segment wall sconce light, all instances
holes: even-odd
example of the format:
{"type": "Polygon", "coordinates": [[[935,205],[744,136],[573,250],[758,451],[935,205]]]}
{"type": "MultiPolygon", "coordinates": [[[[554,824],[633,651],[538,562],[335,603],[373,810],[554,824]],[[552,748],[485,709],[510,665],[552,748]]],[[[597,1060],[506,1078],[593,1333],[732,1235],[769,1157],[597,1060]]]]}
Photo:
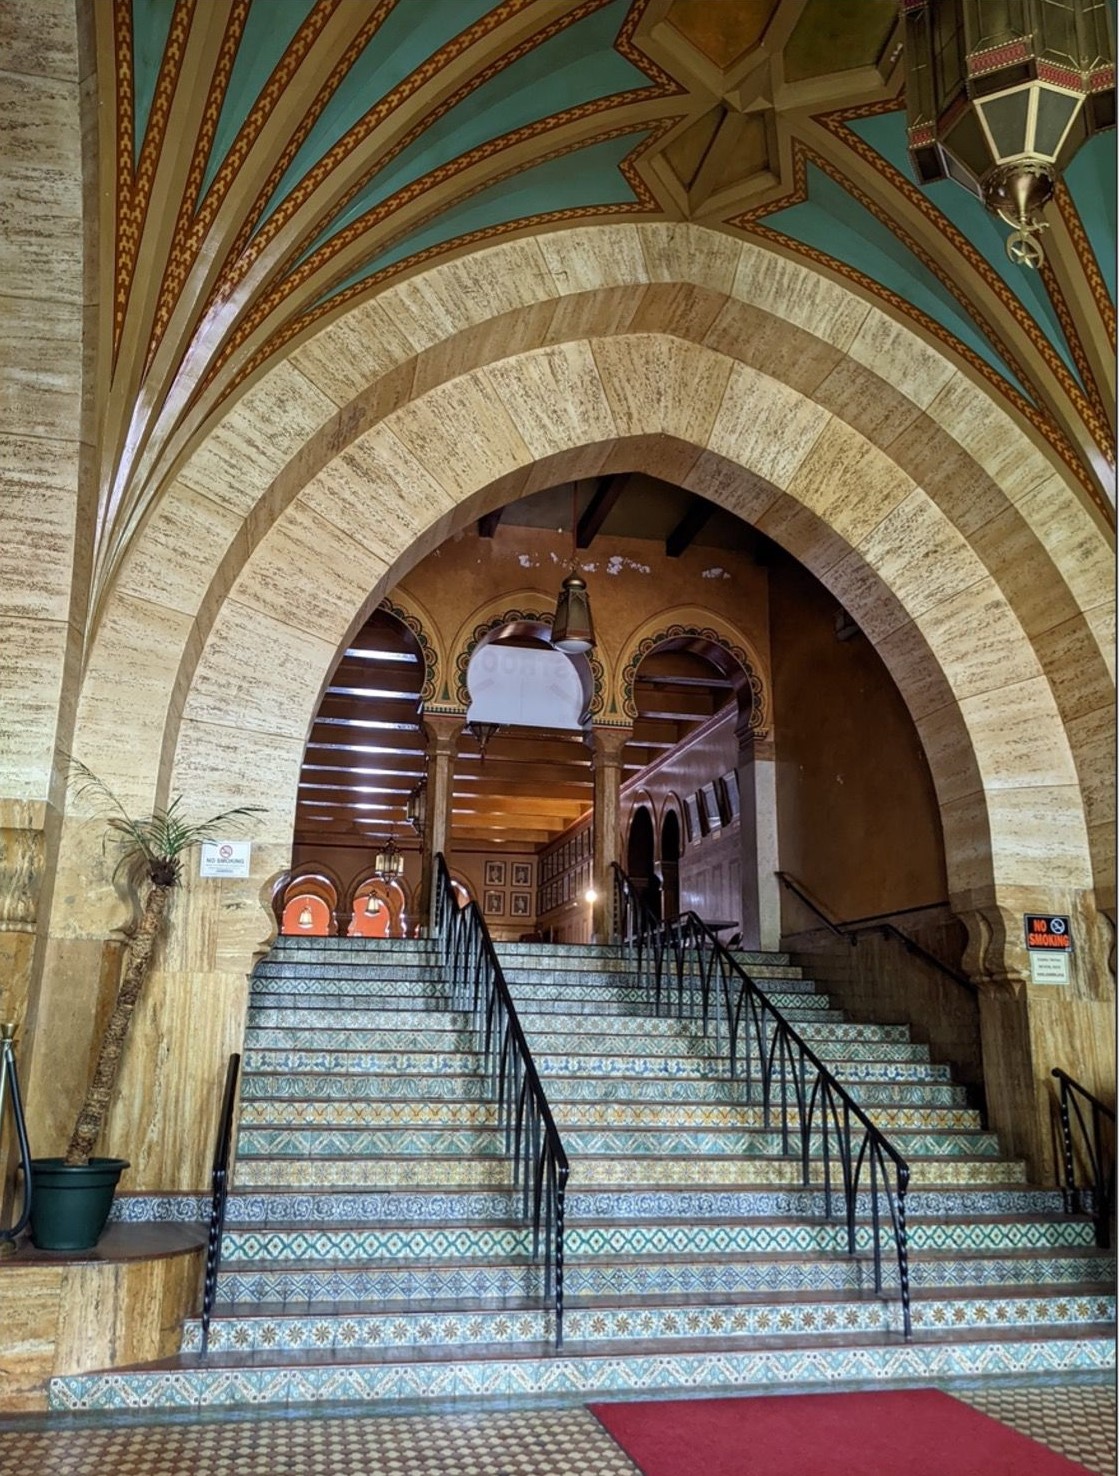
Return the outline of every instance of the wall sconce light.
{"type": "Polygon", "coordinates": [[[314,918],[312,910],[308,904],[304,904],[298,915],[297,924],[300,928],[307,929],[311,928],[314,922],[314,918]]]}

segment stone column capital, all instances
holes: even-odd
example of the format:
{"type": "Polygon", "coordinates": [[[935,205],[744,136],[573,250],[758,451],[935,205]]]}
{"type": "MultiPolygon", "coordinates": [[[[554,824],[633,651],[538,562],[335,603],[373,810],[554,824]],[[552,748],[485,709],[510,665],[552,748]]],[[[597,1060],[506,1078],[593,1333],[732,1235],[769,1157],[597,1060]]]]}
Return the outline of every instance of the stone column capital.
{"type": "Polygon", "coordinates": [[[633,734],[632,727],[619,728],[594,725],[591,732],[591,746],[596,769],[605,766],[615,767],[620,766],[626,745],[631,741],[633,734]]]}
{"type": "Polygon", "coordinates": [[[425,714],[422,719],[423,728],[428,741],[430,755],[453,756],[457,751],[457,746],[465,725],[465,714],[425,714]]]}
{"type": "Polygon", "coordinates": [[[766,761],[773,762],[775,758],[775,746],[771,735],[741,725],[736,730],[736,737],[738,745],[737,762],[740,766],[757,761],[766,761]]]}

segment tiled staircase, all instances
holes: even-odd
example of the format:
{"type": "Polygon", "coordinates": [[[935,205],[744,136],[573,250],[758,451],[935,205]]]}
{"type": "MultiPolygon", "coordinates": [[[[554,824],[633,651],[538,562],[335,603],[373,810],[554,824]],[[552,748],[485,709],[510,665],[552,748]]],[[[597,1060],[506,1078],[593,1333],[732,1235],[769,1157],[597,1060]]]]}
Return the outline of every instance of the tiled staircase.
{"type": "Polygon", "coordinates": [[[848,1024],[783,955],[740,955],[744,965],[911,1162],[909,1207],[913,1340],[903,1340],[896,1282],[875,1296],[868,1255],[845,1255],[842,1227],[822,1220],[822,1193],[799,1188],[798,1170],[686,1025],[650,1017],[617,949],[508,946],[498,949],[572,1166],[567,1202],[565,1351],[556,1355],[552,1315],[541,1309],[541,1270],[530,1261],[530,1234],[514,1216],[509,1171],[466,1018],[447,1011],[431,944],[282,938],[255,975],[245,1058],[239,1144],[209,1356],[201,1359],[199,1323],[185,1326],[182,1355],[171,1364],[55,1380],[55,1408],[265,1404],[765,1388],[1099,1371],[1114,1366],[1114,1257],[1095,1250],[1090,1222],[1063,1216],[1058,1193],[1031,1188],[964,1104],[962,1092],[901,1027],[848,1024]]]}

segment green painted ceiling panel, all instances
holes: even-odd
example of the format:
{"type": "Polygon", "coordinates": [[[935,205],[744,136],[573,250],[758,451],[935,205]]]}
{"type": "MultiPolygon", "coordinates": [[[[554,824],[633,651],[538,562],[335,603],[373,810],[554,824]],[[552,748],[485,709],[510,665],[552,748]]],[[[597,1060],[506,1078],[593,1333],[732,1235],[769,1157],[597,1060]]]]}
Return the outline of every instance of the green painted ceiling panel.
{"type": "Polygon", "coordinates": [[[495,184],[446,212],[340,282],[318,301],[324,302],[354,284],[435,245],[448,244],[463,235],[537,217],[542,214],[593,204],[597,207],[635,202],[635,196],[618,165],[647,135],[647,129],[617,138],[597,143],[527,169],[515,177],[495,184]]]}
{"type": "Polygon", "coordinates": [[[144,133],[146,128],[176,0],[132,0],[134,87],[134,110],[133,127],[134,161],[138,160],[144,133]]]}
{"type": "Polygon", "coordinates": [[[549,40],[478,88],[435,124],[380,172],[303,254],[310,255],[317,247],[392,194],[491,139],[546,118],[564,109],[643,85],[648,79],[612,48],[629,0],[617,1],[549,40]]]}
{"type": "Polygon", "coordinates": [[[312,8],[311,0],[255,0],[247,18],[226,91],[199,196],[204,197],[239,131],[279,61],[312,8]]]}
{"type": "Polygon", "coordinates": [[[386,18],[358,58],[323,111],[279,183],[261,219],[265,219],[296,184],[369,109],[461,31],[467,29],[493,8],[489,0],[401,0],[386,18]]]}
{"type": "MultiPolygon", "coordinates": [[[[923,193],[978,251],[1020,301],[1048,339],[1072,375],[1079,381],[1079,375],[1058,318],[1039,274],[1034,270],[1014,264],[1006,254],[1005,243],[1010,229],[974,196],[951,180],[943,180],[924,188],[923,193]]],[[[914,178],[905,145],[906,114],[900,111],[851,122],[848,126],[912,182],[914,178]]]]}
{"type": "Polygon", "coordinates": [[[1025,391],[982,333],[945,286],[886,227],[827,175],[809,164],[807,171],[809,200],[766,217],[766,225],[857,270],[921,309],[978,355],[1021,393],[1025,391]]]}
{"type": "Polygon", "coordinates": [[[1116,132],[1110,131],[1096,136],[1083,146],[1066,170],[1065,178],[1088,236],[1112,301],[1116,298],[1117,231],[1116,226],[1116,132]]]}

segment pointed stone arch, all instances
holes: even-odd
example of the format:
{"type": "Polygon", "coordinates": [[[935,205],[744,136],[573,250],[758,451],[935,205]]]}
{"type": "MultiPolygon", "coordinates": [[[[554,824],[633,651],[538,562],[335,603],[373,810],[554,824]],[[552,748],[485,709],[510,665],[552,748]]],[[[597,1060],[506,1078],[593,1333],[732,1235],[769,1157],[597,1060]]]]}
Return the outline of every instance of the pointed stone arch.
{"type": "MultiPolygon", "coordinates": [[[[358,307],[267,372],[180,456],[102,604],[84,670],[72,747],[137,809],[181,789],[209,811],[256,801],[270,810],[255,827],[252,879],[225,884],[189,940],[172,938],[148,1006],[152,1031],[176,990],[196,996],[202,979],[215,1003],[214,1059],[239,1046],[247,967],[270,930],[261,914],[261,879],[285,869],[304,738],[328,668],[345,638],[426,553],[483,512],[564,479],[639,470],[672,480],[750,521],[807,567],[851,613],[886,664],[921,734],[940,804],[953,903],[974,929],[973,971],[1020,969],[1022,903],[1043,897],[1092,926],[1096,895],[1110,904],[1114,881],[1111,636],[1114,596],[1110,533],[1044,446],[945,354],[840,285],[771,252],[694,227],[645,224],[551,233],[518,253],[483,252],[495,282],[511,267],[501,302],[466,302],[442,267],[383,292],[372,314],[358,307]],[[328,364],[367,335],[374,370],[357,396],[336,399],[328,364]],[[127,745],[122,745],[119,695],[124,672],[132,695],[127,745]]],[[[205,1167],[178,1144],[131,1132],[122,1112],[116,1140],[147,1143],[134,1160],[136,1185],[195,1187],[205,1167]]],[[[183,1080],[200,1065],[177,1046],[164,1069],[183,1080]]],[[[79,901],[65,926],[97,932],[100,920],[79,901]]]]}

